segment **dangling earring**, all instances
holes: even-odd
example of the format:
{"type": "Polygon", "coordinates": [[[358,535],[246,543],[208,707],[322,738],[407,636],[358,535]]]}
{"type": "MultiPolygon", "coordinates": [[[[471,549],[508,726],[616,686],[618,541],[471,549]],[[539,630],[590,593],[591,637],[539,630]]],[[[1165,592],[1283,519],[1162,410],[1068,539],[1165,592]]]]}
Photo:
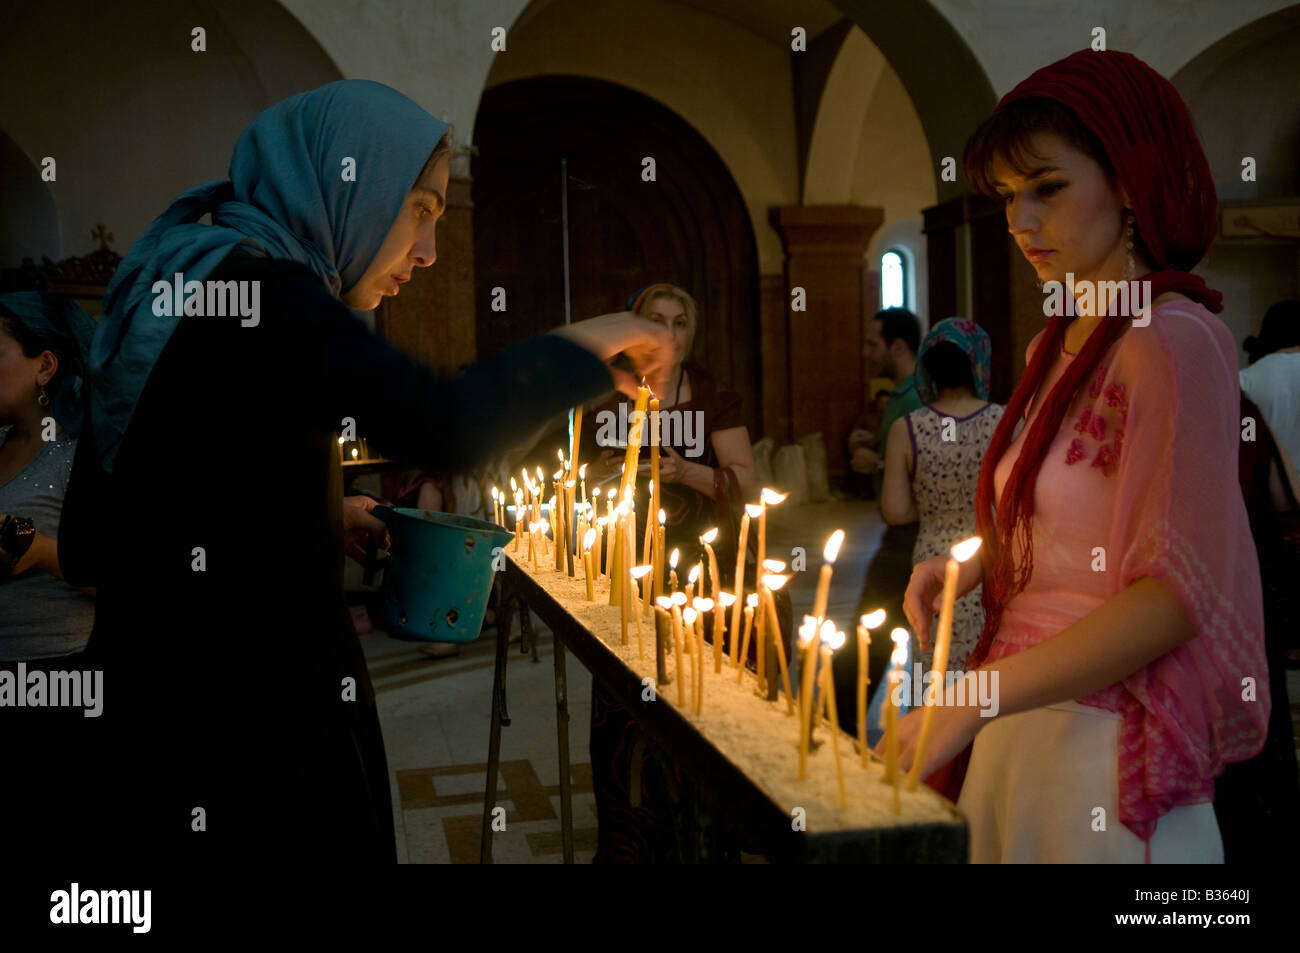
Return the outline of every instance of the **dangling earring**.
{"type": "Polygon", "coordinates": [[[37,398],[38,405],[42,407],[48,407],[50,403],[50,400],[44,386],[40,386],[37,398]]]}
{"type": "Polygon", "coordinates": [[[1124,282],[1132,282],[1135,276],[1135,263],[1133,253],[1133,227],[1134,217],[1131,212],[1126,212],[1126,218],[1125,235],[1126,259],[1124,273],[1124,282]]]}

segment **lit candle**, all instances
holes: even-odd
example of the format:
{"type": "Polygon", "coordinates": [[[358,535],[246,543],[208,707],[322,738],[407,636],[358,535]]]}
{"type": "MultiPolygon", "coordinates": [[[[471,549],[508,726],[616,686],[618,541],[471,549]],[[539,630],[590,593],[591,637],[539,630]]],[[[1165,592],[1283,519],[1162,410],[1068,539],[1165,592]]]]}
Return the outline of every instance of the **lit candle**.
{"type": "Polygon", "coordinates": [[[696,597],[691,604],[696,609],[696,628],[697,644],[701,653],[700,684],[700,706],[702,707],[703,660],[702,654],[704,643],[704,619],[708,613],[714,610],[714,600],[702,597],[696,597]]]}
{"type": "Polygon", "coordinates": [[[787,699],[787,714],[794,714],[793,697],[779,624],[772,593],[784,586],[790,577],[785,575],[769,574],[763,577],[761,591],[766,604],[766,611],[777,653],[781,676],[787,699]]]}
{"type": "Polygon", "coordinates": [[[754,504],[747,504],[741,519],[737,556],[735,580],[734,601],[732,613],[732,663],[737,665],[738,637],[740,630],[740,613],[742,608],[748,533],[751,517],[757,518],[762,512],[761,506],[754,504]]]}
{"type": "Polygon", "coordinates": [[[717,540],[719,529],[715,527],[709,530],[703,535],[699,537],[700,541],[705,547],[709,564],[709,581],[710,585],[709,592],[716,598],[720,585],[720,579],[717,561],[711,543],[717,540]]]}
{"type": "Polygon", "coordinates": [[[815,617],[806,617],[798,633],[798,646],[801,653],[801,689],[799,694],[800,710],[800,734],[799,779],[803,781],[807,776],[806,767],[810,738],[809,722],[811,717],[813,670],[815,666],[812,662],[813,654],[811,648],[816,643],[817,629],[817,621],[815,617]]]}
{"type": "Polygon", "coordinates": [[[683,621],[681,608],[685,603],[685,596],[681,593],[674,592],[671,598],[672,608],[673,630],[675,661],[675,677],[678,686],[677,693],[677,705],[679,709],[684,709],[685,705],[684,686],[684,674],[682,656],[682,631],[683,621]]]}
{"type": "Polygon", "coordinates": [[[824,562],[821,568],[814,604],[813,616],[819,619],[825,618],[833,566],[845,536],[843,529],[837,529],[829,538],[824,549],[824,562]]]}
{"type": "Polygon", "coordinates": [[[538,570],[536,556],[536,522],[531,522],[528,524],[529,544],[529,558],[533,565],[533,570],[535,574],[538,570]]]}
{"type": "Polygon", "coordinates": [[[682,609],[684,632],[687,642],[687,648],[690,659],[691,685],[691,709],[693,713],[698,713],[696,698],[697,698],[699,675],[697,667],[696,634],[695,624],[697,619],[697,611],[692,607],[688,606],[682,609]]]}
{"type": "MultiPolygon", "coordinates": [[[[643,535],[642,556],[642,563],[649,563],[655,532],[655,522],[653,518],[647,518],[643,535]]],[[[649,516],[653,517],[659,507],[654,505],[654,481],[650,480],[650,497],[651,507],[648,512],[649,516]]]]}
{"type": "Polygon", "coordinates": [[[831,735],[839,787],[840,808],[846,807],[846,796],[842,763],[838,743],[839,728],[834,694],[833,671],[833,652],[845,643],[845,633],[838,631],[829,639],[823,639],[821,654],[823,663],[822,678],[822,688],[830,714],[828,731],[831,735]]]}
{"type": "Polygon", "coordinates": [[[634,491],[642,432],[650,392],[648,387],[639,386],[633,412],[630,418],[631,424],[624,464],[624,470],[619,490],[620,497],[625,496],[630,488],[634,491]]]}
{"type": "Polygon", "coordinates": [[[587,600],[594,601],[592,558],[591,548],[595,541],[596,534],[595,530],[588,529],[583,537],[583,561],[587,600]]]}
{"type": "Polygon", "coordinates": [[[633,605],[635,617],[638,647],[638,657],[643,658],[642,628],[641,609],[640,602],[636,594],[639,581],[651,571],[652,567],[648,565],[633,567],[630,571],[633,605]]]}
{"type": "Polygon", "coordinates": [[[936,636],[932,668],[939,678],[930,677],[932,683],[925,696],[925,707],[913,762],[908,774],[907,784],[908,790],[915,790],[919,782],[922,758],[927,744],[938,696],[946,682],[946,672],[960,564],[971,558],[977,551],[982,543],[980,537],[972,537],[953,546],[945,568],[945,577],[938,630],[936,636]]]}
{"type": "MultiPolygon", "coordinates": [[[[775,678],[776,672],[767,672],[767,641],[768,635],[767,614],[762,605],[766,597],[762,591],[763,585],[762,581],[767,575],[780,573],[786,566],[783,561],[762,559],[759,563],[759,603],[756,623],[757,683],[757,691],[761,696],[769,693],[768,677],[775,678]]],[[[773,636],[779,639],[779,630],[773,636]]]]}
{"type": "Polygon", "coordinates": [[[492,509],[492,514],[493,522],[499,522],[498,515],[498,490],[494,485],[491,489],[492,509]]]}
{"type": "Polygon", "coordinates": [[[664,638],[671,636],[672,626],[671,611],[673,607],[671,599],[664,596],[660,596],[655,599],[656,625],[656,674],[661,685],[667,684],[668,680],[665,659],[665,651],[664,638]]]}
{"type": "Polygon", "coordinates": [[[861,616],[857,629],[858,645],[857,713],[858,739],[863,767],[868,765],[867,730],[866,717],[869,680],[869,666],[870,630],[879,627],[885,620],[887,612],[882,608],[861,616]]]}
{"type": "Polygon", "coordinates": [[[766,536],[766,511],[768,506],[773,506],[782,502],[788,497],[788,493],[781,493],[769,488],[763,488],[760,497],[761,502],[760,506],[759,523],[758,566],[762,566],[765,558],[766,536]]]}
{"type": "Polygon", "coordinates": [[[563,552],[563,541],[566,534],[564,509],[561,503],[564,492],[563,487],[559,485],[559,493],[551,498],[551,509],[552,517],[555,521],[555,569],[561,573],[564,569],[563,552]]]}
{"type": "Polygon", "coordinates": [[[720,672],[720,655],[735,655],[735,636],[734,629],[731,638],[732,646],[729,652],[720,652],[719,648],[727,630],[727,610],[732,607],[736,600],[731,592],[724,591],[719,594],[716,604],[715,625],[714,629],[715,647],[715,673],[720,672]]]}
{"type": "Polygon", "coordinates": [[[679,560],[679,550],[675,547],[669,557],[671,592],[675,594],[678,589],[678,579],[675,571],[679,560]]]}
{"type": "Polygon", "coordinates": [[[579,477],[581,488],[581,501],[584,508],[587,506],[587,496],[585,484],[585,472],[587,464],[582,464],[579,469],[579,477]]]}
{"type": "Polygon", "coordinates": [[[743,640],[740,651],[737,680],[737,685],[741,683],[747,660],[753,621],[754,612],[758,605],[758,597],[756,593],[750,593],[747,597],[744,612],[744,627],[743,640]]]}
{"type": "Polygon", "coordinates": [[[653,591],[656,598],[664,593],[665,527],[666,513],[661,507],[657,512],[658,516],[658,524],[656,528],[655,542],[652,552],[652,562],[654,566],[653,579],[653,591]]]}
{"type": "Polygon", "coordinates": [[[685,592],[688,602],[693,599],[694,595],[695,583],[699,579],[702,572],[702,564],[698,563],[692,567],[688,575],[688,580],[685,592]]]}
{"type": "Polygon", "coordinates": [[[898,705],[895,699],[895,694],[901,684],[903,675],[902,669],[907,657],[908,632],[900,627],[892,629],[891,638],[895,644],[891,656],[891,666],[888,674],[886,698],[884,704],[884,715],[886,754],[885,782],[894,784],[896,789],[900,779],[898,770],[899,744],[897,733],[898,705]]]}
{"type": "Polygon", "coordinates": [[[605,532],[606,521],[604,517],[599,517],[596,521],[596,533],[597,533],[593,558],[593,568],[598,578],[604,577],[602,557],[603,543],[605,532]]]}

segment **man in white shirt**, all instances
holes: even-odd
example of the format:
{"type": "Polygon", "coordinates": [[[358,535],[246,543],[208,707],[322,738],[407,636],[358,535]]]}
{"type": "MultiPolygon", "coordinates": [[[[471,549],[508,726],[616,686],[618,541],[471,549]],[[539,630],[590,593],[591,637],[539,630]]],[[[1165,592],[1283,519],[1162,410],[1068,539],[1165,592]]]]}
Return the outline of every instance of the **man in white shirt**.
{"type": "Polygon", "coordinates": [[[1248,337],[1243,345],[1251,357],[1251,365],[1239,372],[1240,387],[1260,408],[1270,429],[1296,469],[1300,471],[1300,301],[1290,300],[1276,303],[1269,308],[1262,323],[1259,336],[1248,337]]]}

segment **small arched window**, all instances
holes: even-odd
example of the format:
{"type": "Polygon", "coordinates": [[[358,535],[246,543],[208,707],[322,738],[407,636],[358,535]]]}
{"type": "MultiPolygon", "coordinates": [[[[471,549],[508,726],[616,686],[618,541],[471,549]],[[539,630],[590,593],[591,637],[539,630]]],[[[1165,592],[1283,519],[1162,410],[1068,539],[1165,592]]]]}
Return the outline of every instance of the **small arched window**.
{"type": "Polygon", "coordinates": [[[907,292],[908,284],[907,261],[903,253],[898,249],[890,249],[881,256],[881,308],[899,307],[910,308],[907,292]]]}

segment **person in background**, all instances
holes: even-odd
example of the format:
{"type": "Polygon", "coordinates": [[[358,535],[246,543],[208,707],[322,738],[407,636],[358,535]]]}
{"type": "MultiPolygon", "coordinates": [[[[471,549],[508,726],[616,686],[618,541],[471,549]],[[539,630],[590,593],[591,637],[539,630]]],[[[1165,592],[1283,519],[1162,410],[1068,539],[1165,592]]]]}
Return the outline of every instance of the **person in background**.
{"type": "MultiPolygon", "coordinates": [[[[878,500],[881,494],[887,435],[895,420],[922,406],[914,375],[921,336],[920,320],[911,312],[900,307],[879,311],[868,323],[864,352],[869,377],[887,376],[895,383],[881,417],[880,434],[874,447],[858,447],[850,463],[856,471],[871,472],[878,500]]],[[[903,598],[912,570],[912,558],[920,527],[916,520],[901,524],[886,524],[878,548],[867,569],[854,621],[860,614],[884,607],[887,616],[880,631],[887,633],[895,627],[907,625],[903,612],[903,598]]],[[[843,703],[849,682],[843,679],[857,670],[857,642],[851,637],[836,655],[837,701],[841,725],[848,731],[856,732],[856,705],[843,703]]],[[[872,641],[870,675],[873,685],[878,685],[890,651],[888,637],[872,641]]]]}
{"type": "Polygon", "coordinates": [[[1272,433],[1287,455],[1293,468],[1300,469],[1300,300],[1285,300],[1276,303],[1267,310],[1258,336],[1247,337],[1243,344],[1251,360],[1250,365],[1239,372],[1240,387],[1258,405],[1272,433]]]}
{"type": "Polygon", "coordinates": [[[62,506],[81,424],[80,398],[85,351],[94,332],[94,320],[66,297],[33,292],[0,295],[0,662],[69,657],[83,650],[94,620],[94,603],[87,595],[64,582],[58,558],[57,543],[62,506]]]}
{"type": "MultiPolygon", "coordinates": [[[[886,463],[881,508],[885,520],[892,525],[919,521],[919,532],[912,558],[914,564],[948,552],[954,544],[976,535],[975,498],[981,463],[1004,408],[988,401],[990,376],[991,344],[986,331],[969,319],[951,318],[934,325],[920,348],[916,373],[918,393],[925,402],[922,408],[895,419],[887,438],[886,463]]],[[[961,671],[982,630],[984,617],[978,587],[956,602],[946,670],[961,671]]],[[[933,667],[934,644],[930,630],[915,632],[921,650],[916,656],[927,672],[933,667]]]]}

